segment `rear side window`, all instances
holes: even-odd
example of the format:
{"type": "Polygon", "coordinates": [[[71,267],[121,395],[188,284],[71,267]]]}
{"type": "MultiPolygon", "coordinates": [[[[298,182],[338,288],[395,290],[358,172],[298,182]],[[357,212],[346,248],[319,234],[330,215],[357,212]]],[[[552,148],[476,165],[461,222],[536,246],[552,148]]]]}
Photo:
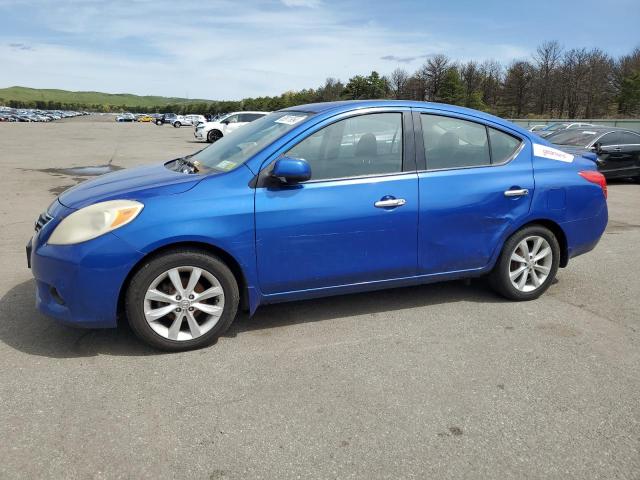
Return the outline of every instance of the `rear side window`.
{"type": "Polygon", "coordinates": [[[621,145],[638,144],[640,144],[640,135],[628,132],[621,132],[621,145]]]}
{"type": "Polygon", "coordinates": [[[510,159],[520,146],[521,140],[508,134],[475,122],[449,117],[425,114],[421,114],[421,120],[426,160],[428,170],[485,166],[503,163],[510,159]]]}
{"type": "Polygon", "coordinates": [[[263,117],[264,115],[260,114],[250,113],[246,113],[244,114],[240,114],[239,122],[251,122],[258,119],[263,117]]]}
{"type": "Polygon", "coordinates": [[[489,133],[491,156],[491,164],[497,164],[504,163],[510,159],[519,147],[521,143],[520,139],[495,129],[488,127],[487,129],[489,133]]]}
{"type": "Polygon", "coordinates": [[[489,165],[490,161],[489,147],[486,130],[484,125],[464,120],[448,117],[422,114],[421,119],[427,166],[429,170],[435,169],[454,168],[489,165]]]}

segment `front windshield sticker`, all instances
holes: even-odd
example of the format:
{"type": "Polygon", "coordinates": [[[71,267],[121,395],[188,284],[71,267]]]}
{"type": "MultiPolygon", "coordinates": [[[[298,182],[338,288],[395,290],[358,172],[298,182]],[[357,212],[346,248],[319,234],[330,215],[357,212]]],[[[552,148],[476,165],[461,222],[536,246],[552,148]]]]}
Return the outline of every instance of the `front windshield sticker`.
{"type": "Polygon", "coordinates": [[[305,119],[307,115],[286,115],[276,120],[275,119],[275,123],[280,123],[289,125],[293,125],[305,119]]]}
{"type": "Polygon", "coordinates": [[[535,156],[568,163],[572,163],[574,156],[560,150],[547,146],[539,144],[533,143],[533,153],[535,156]]]}
{"type": "Polygon", "coordinates": [[[223,160],[216,165],[216,168],[226,171],[233,169],[237,164],[238,163],[226,160],[223,160]]]}

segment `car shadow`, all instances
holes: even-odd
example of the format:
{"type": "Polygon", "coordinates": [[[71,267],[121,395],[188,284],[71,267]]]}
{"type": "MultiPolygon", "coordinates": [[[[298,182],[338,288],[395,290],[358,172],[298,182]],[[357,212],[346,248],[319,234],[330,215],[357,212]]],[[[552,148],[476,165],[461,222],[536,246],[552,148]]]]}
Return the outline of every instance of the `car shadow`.
{"type": "MultiPolygon", "coordinates": [[[[478,279],[471,282],[458,281],[346,295],[310,300],[261,306],[253,317],[241,313],[224,336],[233,338],[247,332],[281,327],[290,325],[359,316],[369,314],[396,311],[445,303],[466,302],[490,303],[506,302],[491,291],[484,280],[478,279]]],[[[28,280],[14,287],[0,299],[0,341],[12,348],[28,354],[53,358],[66,358],[89,357],[101,355],[122,356],[144,356],[165,354],[147,346],[136,338],[126,321],[121,321],[116,329],[79,329],[62,325],[40,313],[34,306],[35,290],[34,280],[28,280]]],[[[358,322],[357,317],[350,321],[358,322]]]]}

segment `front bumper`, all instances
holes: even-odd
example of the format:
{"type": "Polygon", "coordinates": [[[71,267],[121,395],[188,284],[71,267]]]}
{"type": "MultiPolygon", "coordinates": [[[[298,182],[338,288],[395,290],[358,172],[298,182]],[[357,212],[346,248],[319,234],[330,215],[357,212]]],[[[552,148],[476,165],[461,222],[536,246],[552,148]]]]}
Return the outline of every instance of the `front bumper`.
{"type": "Polygon", "coordinates": [[[198,129],[194,130],[194,137],[199,140],[205,140],[206,138],[206,132],[203,130],[205,129],[197,130],[198,129]]]}
{"type": "Polygon", "coordinates": [[[36,283],[36,306],[43,313],[63,323],[75,326],[89,328],[106,328],[115,327],[117,323],[118,303],[120,293],[129,272],[143,255],[112,233],[75,245],[49,245],[45,241],[60,220],[56,218],[33,237],[27,250],[30,255],[29,260],[36,283]]]}

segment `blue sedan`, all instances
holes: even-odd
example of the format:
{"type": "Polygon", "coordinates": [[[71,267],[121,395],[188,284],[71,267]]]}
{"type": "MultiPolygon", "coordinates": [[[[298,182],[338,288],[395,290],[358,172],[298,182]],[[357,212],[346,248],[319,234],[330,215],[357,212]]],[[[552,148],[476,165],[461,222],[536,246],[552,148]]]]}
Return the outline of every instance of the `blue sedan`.
{"type": "Polygon", "coordinates": [[[271,303],[487,275],[498,294],[516,301],[536,299],[550,287],[559,267],[596,246],[607,225],[606,183],[594,160],[559,150],[540,137],[502,119],[481,112],[447,105],[402,101],[353,101],[304,105],[275,112],[256,121],[195,154],[157,165],[115,172],[81,184],[63,193],[40,217],[26,251],[37,285],[38,309],[64,323],[85,327],[115,327],[119,318],[127,319],[135,333],[148,344],[164,350],[186,350],[211,344],[230,326],[240,307],[252,314],[259,305],[271,303]]]}

